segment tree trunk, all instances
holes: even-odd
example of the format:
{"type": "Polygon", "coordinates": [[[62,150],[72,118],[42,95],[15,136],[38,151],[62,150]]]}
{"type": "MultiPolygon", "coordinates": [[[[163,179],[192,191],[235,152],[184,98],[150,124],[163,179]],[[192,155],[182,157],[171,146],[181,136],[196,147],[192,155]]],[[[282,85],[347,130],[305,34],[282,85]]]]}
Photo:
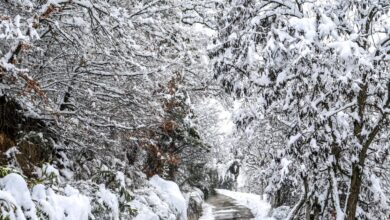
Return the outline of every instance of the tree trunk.
{"type": "Polygon", "coordinates": [[[301,209],[305,203],[308,197],[308,192],[309,188],[307,180],[307,177],[302,177],[303,181],[303,193],[300,200],[293,208],[288,215],[286,219],[287,220],[291,220],[295,219],[295,218],[299,213],[301,209]]]}
{"type": "Polygon", "coordinates": [[[318,202],[318,198],[316,197],[314,201],[314,203],[312,207],[313,212],[310,217],[310,220],[319,220],[320,216],[321,209],[321,205],[318,202]]]}
{"type": "Polygon", "coordinates": [[[352,173],[350,188],[346,209],[346,220],[355,220],[355,217],[358,203],[359,199],[360,189],[362,181],[361,178],[361,171],[359,167],[359,164],[355,163],[353,166],[352,173]]]}
{"type": "Polygon", "coordinates": [[[312,208],[310,203],[308,200],[306,203],[305,218],[305,220],[311,220],[311,208],[312,208]]]}

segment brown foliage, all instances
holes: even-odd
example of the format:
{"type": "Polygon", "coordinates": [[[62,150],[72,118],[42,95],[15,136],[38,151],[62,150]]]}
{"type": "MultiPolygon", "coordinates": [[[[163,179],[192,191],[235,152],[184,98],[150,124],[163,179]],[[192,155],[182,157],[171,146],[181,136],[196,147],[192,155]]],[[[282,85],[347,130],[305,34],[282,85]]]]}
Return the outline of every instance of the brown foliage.
{"type": "Polygon", "coordinates": [[[149,145],[148,145],[146,151],[147,149],[148,155],[147,160],[143,170],[147,177],[152,177],[152,176],[157,174],[166,178],[171,178],[172,180],[180,163],[180,156],[177,154],[162,151],[161,147],[151,144],[149,145]]]}
{"type": "Polygon", "coordinates": [[[148,178],[151,177],[156,174],[162,174],[164,169],[164,163],[162,160],[162,153],[160,149],[155,145],[154,145],[151,144],[146,146],[146,149],[148,153],[148,155],[146,163],[144,166],[143,170],[145,174],[146,174],[148,178]]]}
{"type": "MultiPolygon", "coordinates": [[[[143,172],[149,177],[157,174],[164,177],[164,178],[173,179],[178,168],[181,162],[180,156],[175,145],[175,131],[177,131],[179,127],[176,117],[177,117],[177,111],[180,111],[183,103],[175,96],[179,88],[179,84],[183,81],[183,77],[178,73],[176,73],[167,84],[166,88],[159,84],[158,89],[153,92],[156,93],[162,93],[169,94],[170,97],[162,100],[162,106],[165,112],[165,117],[161,120],[161,124],[159,126],[145,130],[140,130],[129,133],[129,137],[137,140],[137,144],[138,148],[146,151],[147,157],[144,165],[143,166],[143,172]],[[172,140],[167,141],[170,137],[172,140]]],[[[129,151],[134,154],[136,154],[133,146],[129,146],[129,151]]],[[[127,156],[132,163],[134,160],[134,155],[127,156]]]]}
{"type": "Polygon", "coordinates": [[[8,151],[11,147],[16,147],[19,152],[15,158],[26,176],[31,176],[35,166],[40,166],[43,162],[47,162],[50,158],[52,152],[50,148],[48,148],[47,143],[43,143],[41,138],[38,135],[27,137],[21,134],[27,134],[31,132],[45,132],[46,125],[40,120],[28,118],[23,115],[23,110],[19,104],[13,100],[2,96],[0,99],[0,165],[7,165],[8,159],[4,153],[8,151]]]}
{"type": "Polygon", "coordinates": [[[4,20],[2,21],[6,20],[9,20],[11,18],[9,16],[1,15],[0,16],[0,20],[4,20]]]}
{"type": "Polygon", "coordinates": [[[161,127],[162,127],[163,131],[167,133],[172,133],[177,127],[177,125],[175,121],[171,120],[164,120],[161,127]]]}
{"type": "Polygon", "coordinates": [[[168,83],[168,92],[170,95],[174,95],[177,92],[178,86],[183,80],[183,76],[180,73],[176,72],[174,77],[172,77],[172,78],[168,83]]]}
{"type": "Polygon", "coordinates": [[[55,12],[55,7],[53,5],[49,5],[47,9],[41,16],[41,18],[45,19],[49,17],[51,13],[55,12]]]}
{"type": "MultiPolygon", "coordinates": [[[[0,154],[4,155],[5,152],[10,148],[14,146],[15,146],[15,142],[11,139],[10,140],[9,136],[2,132],[0,132],[0,154]]],[[[0,158],[0,165],[6,165],[7,163],[6,157],[2,156],[0,158]]]]}
{"type": "Polygon", "coordinates": [[[25,91],[29,93],[34,92],[40,97],[45,98],[46,98],[46,95],[40,87],[38,82],[35,80],[29,78],[28,76],[24,75],[21,77],[26,81],[25,90],[25,91]]]}
{"type": "Polygon", "coordinates": [[[14,139],[12,139],[4,133],[0,133],[0,165],[4,166],[8,164],[8,159],[5,154],[10,148],[15,147],[18,151],[15,158],[20,167],[25,175],[29,177],[33,176],[33,172],[36,166],[40,166],[43,163],[49,161],[50,157],[50,152],[46,152],[45,148],[40,145],[40,143],[34,143],[28,140],[24,140],[18,143],[16,143],[14,139]]]}
{"type": "Polygon", "coordinates": [[[51,152],[47,152],[47,149],[40,144],[42,143],[36,143],[32,142],[29,140],[24,140],[19,143],[18,142],[17,148],[20,153],[16,155],[16,159],[18,162],[24,174],[30,177],[33,176],[33,172],[36,166],[40,167],[43,163],[49,161],[50,159],[51,152]]]}

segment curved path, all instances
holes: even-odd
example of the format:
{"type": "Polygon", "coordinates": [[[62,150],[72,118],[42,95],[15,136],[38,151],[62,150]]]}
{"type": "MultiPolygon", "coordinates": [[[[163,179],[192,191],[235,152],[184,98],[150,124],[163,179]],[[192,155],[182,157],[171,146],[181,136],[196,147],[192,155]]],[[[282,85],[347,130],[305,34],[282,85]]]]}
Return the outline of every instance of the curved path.
{"type": "Polygon", "coordinates": [[[248,220],[254,218],[253,214],[251,212],[247,207],[240,205],[232,198],[221,194],[217,194],[217,195],[210,197],[206,202],[204,209],[209,209],[204,211],[210,213],[204,213],[204,216],[199,219],[201,220],[248,220]]]}

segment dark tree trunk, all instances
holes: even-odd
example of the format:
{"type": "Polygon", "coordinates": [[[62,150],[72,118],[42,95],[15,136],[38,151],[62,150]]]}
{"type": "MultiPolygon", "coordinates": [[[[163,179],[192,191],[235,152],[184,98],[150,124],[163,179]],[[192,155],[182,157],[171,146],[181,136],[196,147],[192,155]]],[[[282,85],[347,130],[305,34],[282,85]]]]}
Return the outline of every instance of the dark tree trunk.
{"type": "Polygon", "coordinates": [[[361,171],[359,167],[359,164],[354,164],[353,166],[351,180],[350,190],[347,202],[346,213],[346,220],[355,220],[355,217],[358,203],[359,199],[360,190],[362,181],[361,178],[361,171]]]}

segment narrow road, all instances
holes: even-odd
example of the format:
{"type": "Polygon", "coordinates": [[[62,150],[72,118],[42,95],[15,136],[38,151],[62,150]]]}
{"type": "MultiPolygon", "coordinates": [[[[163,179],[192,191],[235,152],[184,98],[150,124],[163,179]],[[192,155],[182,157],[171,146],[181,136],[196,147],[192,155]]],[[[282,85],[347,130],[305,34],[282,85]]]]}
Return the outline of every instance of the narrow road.
{"type": "Polygon", "coordinates": [[[233,198],[224,195],[218,194],[217,195],[210,197],[206,202],[209,206],[207,207],[211,208],[211,213],[209,213],[207,217],[206,215],[199,220],[248,220],[254,218],[253,214],[251,212],[247,207],[237,204],[233,198]]]}

